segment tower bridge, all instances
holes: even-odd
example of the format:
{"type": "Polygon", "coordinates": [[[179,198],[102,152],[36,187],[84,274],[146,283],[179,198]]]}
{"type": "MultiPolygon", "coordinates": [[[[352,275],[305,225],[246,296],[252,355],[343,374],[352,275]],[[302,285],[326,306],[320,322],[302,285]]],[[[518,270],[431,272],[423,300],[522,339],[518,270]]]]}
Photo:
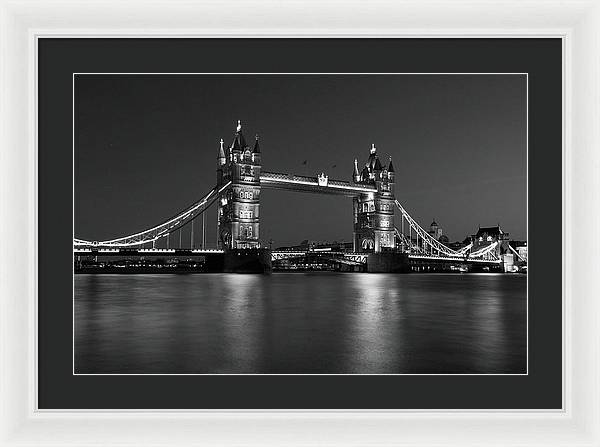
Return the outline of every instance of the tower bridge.
{"type": "Polygon", "coordinates": [[[226,147],[222,138],[217,151],[216,184],[201,199],[162,223],[136,233],[102,241],[74,238],[74,256],[77,262],[86,257],[111,256],[133,256],[144,257],[172,255],[220,259],[212,264],[216,270],[240,272],[269,271],[274,263],[297,258],[320,260],[361,271],[389,271],[434,270],[441,265],[488,266],[495,270],[503,270],[506,263],[505,248],[500,240],[477,241],[459,250],[451,249],[422,228],[410,215],[394,196],[395,172],[391,157],[383,164],[374,144],[371,148],[365,165],[360,169],[356,158],[350,180],[331,179],[323,172],[313,177],[293,174],[269,172],[262,169],[262,155],[258,135],[252,145],[247,144],[239,120],[232,143],[226,147]],[[261,246],[260,233],[260,195],[263,188],[340,196],[351,199],[353,210],[353,252],[333,252],[321,253],[273,251],[261,246]],[[205,250],[204,227],[205,213],[215,203],[217,208],[217,250],[205,250]],[[202,250],[194,247],[194,220],[202,218],[202,250]],[[190,231],[190,247],[182,247],[182,233],[185,229],[190,231]],[[177,249],[169,247],[172,234],[179,234],[179,243],[177,249]]]}

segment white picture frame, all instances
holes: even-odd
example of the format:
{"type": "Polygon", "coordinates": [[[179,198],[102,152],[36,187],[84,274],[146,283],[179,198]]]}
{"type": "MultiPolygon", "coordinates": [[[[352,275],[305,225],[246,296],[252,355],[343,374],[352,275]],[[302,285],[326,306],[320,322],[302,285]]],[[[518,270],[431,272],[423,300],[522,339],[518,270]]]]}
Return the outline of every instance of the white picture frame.
{"type": "Polygon", "coordinates": [[[519,0],[503,1],[387,1],[359,2],[327,0],[283,3],[275,0],[256,0],[221,2],[157,1],[120,1],[0,0],[0,148],[1,152],[0,303],[0,446],[35,445],[275,445],[405,445],[600,446],[600,239],[596,235],[600,217],[600,5],[598,1],[519,0]],[[559,411],[291,411],[39,411],[36,407],[37,247],[36,38],[47,37],[524,37],[561,37],[564,43],[563,198],[555,203],[562,208],[564,343],[564,409],[559,411]]]}

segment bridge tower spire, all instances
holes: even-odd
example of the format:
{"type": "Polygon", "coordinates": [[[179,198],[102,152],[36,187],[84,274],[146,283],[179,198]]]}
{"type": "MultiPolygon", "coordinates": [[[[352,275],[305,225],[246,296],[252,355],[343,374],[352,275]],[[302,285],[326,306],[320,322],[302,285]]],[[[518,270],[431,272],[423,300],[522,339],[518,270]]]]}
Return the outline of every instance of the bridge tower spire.
{"type": "Polygon", "coordinates": [[[395,249],[394,204],[394,169],[390,159],[388,166],[384,167],[379,159],[376,146],[372,144],[367,162],[361,173],[358,175],[358,165],[356,159],[353,177],[354,183],[375,185],[377,191],[373,193],[361,194],[353,199],[354,230],[353,235],[353,248],[355,252],[380,252],[395,249]]]}
{"type": "Polygon", "coordinates": [[[354,161],[353,180],[355,183],[360,182],[360,174],[358,168],[358,161],[355,157],[354,161]]]}
{"type": "MultiPolygon", "coordinates": [[[[234,249],[251,249],[260,248],[259,235],[259,208],[261,157],[257,135],[253,150],[248,146],[242,133],[242,122],[238,120],[233,142],[230,146],[224,163],[217,168],[217,182],[220,187],[231,180],[231,186],[222,192],[218,200],[218,247],[225,250],[234,249]]],[[[219,163],[221,160],[221,152],[224,144],[221,139],[221,149],[219,153],[219,163]]]]}

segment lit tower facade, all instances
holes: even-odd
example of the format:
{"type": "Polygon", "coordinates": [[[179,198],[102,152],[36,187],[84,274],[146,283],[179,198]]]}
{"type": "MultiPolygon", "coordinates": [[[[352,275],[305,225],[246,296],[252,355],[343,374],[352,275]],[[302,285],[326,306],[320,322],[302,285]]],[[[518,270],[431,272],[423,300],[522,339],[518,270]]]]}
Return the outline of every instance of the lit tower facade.
{"type": "Polygon", "coordinates": [[[261,155],[258,134],[252,148],[248,146],[242,133],[241,121],[238,122],[233,142],[228,149],[224,149],[222,138],[220,144],[217,160],[217,188],[231,181],[231,186],[221,193],[218,199],[218,244],[220,249],[253,249],[260,248],[259,235],[259,210],[261,155]]]}
{"type": "Polygon", "coordinates": [[[394,204],[394,178],[395,174],[391,156],[387,167],[383,166],[378,156],[376,148],[373,144],[367,162],[361,172],[358,168],[358,161],[354,160],[353,180],[354,184],[363,184],[374,185],[378,192],[359,195],[353,199],[353,215],[354,219],[353,248],[355,252],[380,252],[395,249],[394,204]]]}

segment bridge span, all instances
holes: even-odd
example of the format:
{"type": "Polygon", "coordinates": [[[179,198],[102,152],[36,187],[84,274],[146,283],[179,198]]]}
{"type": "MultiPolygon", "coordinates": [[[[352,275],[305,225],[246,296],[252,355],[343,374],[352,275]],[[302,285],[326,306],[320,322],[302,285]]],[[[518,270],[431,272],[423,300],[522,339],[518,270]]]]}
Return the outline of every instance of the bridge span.
{"type": "Polygon", "coordinates": [[[270,271],[272,266],[280,266],[294,259],[325,260],[336,265],[350,266],[369,271],[406,271],[443,265],[466,266],[485,266],[502,269],[513,264],[514,253],[504,240],[477,240],[457,250],[449,247],[421,227],[395,197],[395,170],[391,158],[383,164],[373,144],[366,163],[361,170],[355,158],[353,173],[350,180],[331,179],[323,172],[313,177],[300,175],[262,171],[262,152],[257,135],[253,147],[247,144],[239,121],[232,142],[226,149],[222,138],[217,153],[216,185],[201,198],[171,218],[136,233],[105,240],[73,238],[75,259],[119,256],[142,257],[201,257],[216,260],[214,265],[220,265],[218,259],[222,258],[224,271],[270,271]],[[272,251],[263,246],[260,236],[260,193],[263,188],[332,195],[351,199],[353,212],[353,251],[324,253],[272,251]],[[204,222],[206,212],[215,203],[217,210],[217,250],[206,250],[204,222]],[[202,222],[202,250],[196,247],[194,234],[195,222],[199,217],[202,222]],[[175,249],[172,236],[180,240],[175,249]],[[189,240],[189,246],[183,246],[183,239],[189,240]],[[186,230],[191,236],[181,237],[186,230]]]}
{"type": "MultiPolygon", "coordinates": [[[[146,272],[218,272],[224,271],[226,251],[217,249],[161,248],[110,248],[95,247],[91,248],[73,248],[76,272],[115,272],[126,273],[140,269],[146,272]]],[[[381,262],[381,257],[375,254],[328,250],[278,250],[268,251],[273,271],[327,270],[353,272],[365,272],[374,271],[381,262]]],[[[401,272],[436,271],[454,272],[459,271],[498,271],[502,268],[500,260],[470,259],[466,256],[462,258],[450,258],[441,256],[406,253],[396,259],[396,265],[393,271],[401,272]]]]}
{"type": "Polygon", "coordinates": [[[339,195],[351,198],[355,197],[359,194],[373,194],[377,193],[377,187],[370,185],[357,185],[347,181],[335,180],[331,180],[323,173],[315,177],[301,176],[297,175],[268,172],[262,172],[260,175],[260,186],[268,188],[322,194],[339,195]]]}

